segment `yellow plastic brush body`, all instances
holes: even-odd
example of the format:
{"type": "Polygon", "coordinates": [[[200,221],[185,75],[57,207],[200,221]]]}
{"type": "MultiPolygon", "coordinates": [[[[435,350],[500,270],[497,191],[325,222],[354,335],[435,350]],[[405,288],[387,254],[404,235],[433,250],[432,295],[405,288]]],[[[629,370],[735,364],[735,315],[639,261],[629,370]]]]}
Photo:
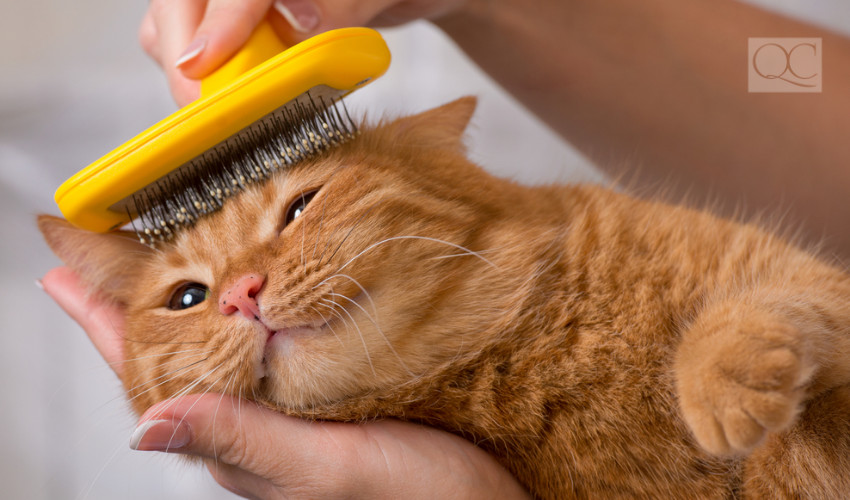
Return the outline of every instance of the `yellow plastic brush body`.
{"type": "Polygon", "coordinates": [[[390,54],[380,34],[368,28],[346,28],[323,33],[287,49],[265,22],[254,33],[244,48],[216,72],[201,82],[201,98],[179,110],[146,130],[65,181],[56,191],[55,199],[64,216],[74,225],[91,231],[104,232],[123,226],[131,220],[128,214],[119,203],[270,113],[314,88],[335,88],[340,96],[351,92],[382,75],[389,66],[390,54]]]}

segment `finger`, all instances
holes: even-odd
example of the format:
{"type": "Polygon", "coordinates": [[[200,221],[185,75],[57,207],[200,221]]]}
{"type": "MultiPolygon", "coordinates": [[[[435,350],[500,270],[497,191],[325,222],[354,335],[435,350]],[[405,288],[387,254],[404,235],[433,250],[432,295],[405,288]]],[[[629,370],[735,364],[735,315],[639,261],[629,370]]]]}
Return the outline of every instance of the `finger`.
{"type": "Polygon", "coordinates": [[[219,472],[228,484],[259,497],[269,488],[286,489],[293,485],[293,478],[297,479],[298,486],[302,487],[307,484],[319,485],[323,491],[344,491],[343,486],[348,479],[343,472],[328,476],[327,471],[340,469],[339,464],[347,454],[330,435],[323,431],[324,423],[308,422],[263,408],[254,403],[219,394],[189,395],[160,403],[145,412],[131,439],[131,448],[187,454],[213,460],[242,470],[252,475],[237,475],[230,469],[223,469],[219,472]],[[255,476],[268,482],[255,481],[255,476]]]}
{"type": "Polygon", "coordinates": [[[101,355],[119,376],[121,375],[123,357],[124,312],[121,307],[98,296],[87,292],[76,273],[66,267],[58,267],[49,271],[41,280],[45,291],[83,328],[101,355]]]}
{"type": "Polygon", "coordinates": [[[176,66],[177,60],[184,56],[189,46],[203,17],[206,3],[202,1],[186,0],[152,0],[149,11],[156,28],[159,58],[158,59],[166,74],[172,94],[179,105],[184,105],[199,97],[199,82],[186,77],[176,66]]]}
{"type": "Polygon", "coordinates": [[[138,35],[139,42],[145,52],[160,65],[162,65],[159,52],[158,35],[155,23],[150,9],[148,9],[145,14],[140,25],[138,35]]]}
{"type": "Polygon", "coordinates": [[[185,75],[191,78],[202,78],[217,68],[228,59],[244,44],[256,27],[269,11],[271,0],[209,0],[203,18],[186,50],[175,63],[185,75]],[[202,49],[196,53],[197,47],[202,49]]]}
{"type": "Polygon", "coordinates": [[[361,425],[329,422],[310,422],[287,416],[261,407],[254,403],[221,395],[207,394],[188,396],[160,403],[145,412],[131,440],[131,448],[182,453],[202,457],[219,483],[234,492],[252,498],[322,498],[351,496],[354,491],[362,498],[394,498],[403,490],[415,497],[430,498],[469,497],[462,492],[478,492],[480,498],[528,498],[521,486],[492,456],[458,436],[407,422],[384,420],[361,425]]]}
{"type": "Polygon", "coordinates": [[[275,497],[276,489],[274,485],[268,480],[252,473],[214,459],[203,459],[208,470],[214,479],[220,486],[237,495],[246,498],[256,498],[269,499],[275,497]]]}
{"type": "Polygon", "coordinates": [[[288,45],[292,45],[314,33],[321,22],[322,16],[318,6],[311,0],[275,0],[272,5],[274,13],[269,18],[279,35],[288,45]]]}

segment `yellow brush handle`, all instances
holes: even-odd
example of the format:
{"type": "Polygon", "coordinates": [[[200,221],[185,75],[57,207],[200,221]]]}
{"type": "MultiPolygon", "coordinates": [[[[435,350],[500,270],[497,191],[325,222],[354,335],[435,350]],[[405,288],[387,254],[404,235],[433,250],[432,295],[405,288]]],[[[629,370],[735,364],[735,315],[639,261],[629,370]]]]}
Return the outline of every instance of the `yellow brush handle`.
{"type": "Polygon", "coordinates": [[[208,97],[229,84],[251,69],[289,48],[279,38],[268,21],[264,20],[258,26],[242,48],[218,69],[201,80],[201,97],[208,97]]]}
{"type": "Polygon", "coordinates": [[[202,81],[201,97],[147,129],[65,181],[56,191],[55,199],[64,216],[76,226],[99,232],[115,229],[129,222],[134,195],[287,103],[309,91],[320,87],[329,91],[331,96],[342,97],[381,76],[390,64],[390,53],[379,32],[365,28],[346,28],[323,33],[288,48],[282,43],[268,23],[262,23],[242,49],[214,73],[202,81]]]}

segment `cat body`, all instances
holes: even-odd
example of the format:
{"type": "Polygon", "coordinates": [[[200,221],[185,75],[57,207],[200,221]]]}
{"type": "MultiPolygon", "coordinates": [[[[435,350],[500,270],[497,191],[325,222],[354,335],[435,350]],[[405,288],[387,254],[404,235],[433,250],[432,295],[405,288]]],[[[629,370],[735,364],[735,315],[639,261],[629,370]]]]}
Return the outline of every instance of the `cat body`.
{"type": "Polygon", "coordinates": [[[475,102],[465,98],[431,111],[366,130],[357,139],[249,189],[171,241],[151,251],[124,234],[94,235],[43,215],[39,223],[51,247],[93,286],[127,307],[127,326],[123,383],[138,414],[156,402],[187,392],[224,391],[303,418],[361,422],[382,417],[423,422],[463,436],[495,456],[537,498],[842,498],[850,491],[850,276],[757,227],[723,220],[704,212],[639,200],[595,186],[526,187],[489,175],[465,159],[461,139],[475,102]]]}

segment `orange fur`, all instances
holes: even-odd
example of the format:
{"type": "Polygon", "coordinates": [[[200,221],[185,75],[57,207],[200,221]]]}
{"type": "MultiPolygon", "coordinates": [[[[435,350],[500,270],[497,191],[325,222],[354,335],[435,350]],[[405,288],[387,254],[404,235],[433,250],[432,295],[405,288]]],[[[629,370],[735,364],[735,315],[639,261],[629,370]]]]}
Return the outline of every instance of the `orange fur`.
{"type": "Polygon", "coordinates": [[[474,108],[474,99],[463,99],[437,109],[365,130],[357,140],[248,190],[153,253],[114,235],[92,235],[72,228],[59,219],[42,216],[38,222],[50,246],[89,282],[128,307],[125,386],[136,413],[182,392],[225,391],[304,418],[360,421],[383,417],[415,420],[463,435],[498,458],[538,498],[760,498],[841,497],[850,487],[850,277],[840,270],[754,226],[730,222],[699,211],[640,200],[593,186],[524,187],[489,175],[465,159],[461,136],[474,108]],[[284,349],[264,350],[268,331],[256,321],[218,311],[221,291],[247,272],[265,278],[257,302],[269,330],[328,322],[310,335],[293,335],[284,349]],[[209,300],[179,312],[165,307],[174,289],[185,281],[203,283],[212,290],[209,300]],[[284,227],[282,219],[293,199],[321,187],[301,217],[284,227]]]}

